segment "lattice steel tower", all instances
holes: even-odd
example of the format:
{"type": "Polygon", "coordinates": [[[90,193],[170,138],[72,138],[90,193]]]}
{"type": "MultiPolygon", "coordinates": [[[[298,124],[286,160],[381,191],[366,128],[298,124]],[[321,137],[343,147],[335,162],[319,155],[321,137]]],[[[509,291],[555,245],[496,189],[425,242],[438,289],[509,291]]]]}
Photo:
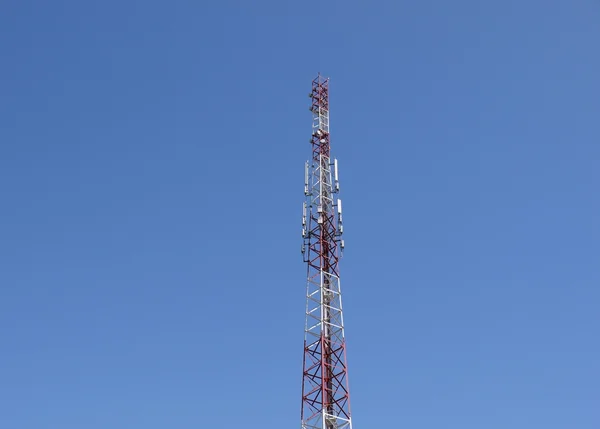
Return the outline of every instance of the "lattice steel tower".
{"type": "Polygon", "coordinates": [[[305,190],[306,200],[303,204],[302,253],[308,268],[307,281],[307,297],[303,373],[301,420],[303,429],[351,429],[350,405],[339,271],[338,264],[344,247],[341,200],[335,197],[339,190],[337,160],[332,160],[330,153],[329,112],[329,80],[319,75],[313,82],[310,96],[312,103],[310,109],[313,115],[311,146],[313,158],[305,164],[305,190]]]}

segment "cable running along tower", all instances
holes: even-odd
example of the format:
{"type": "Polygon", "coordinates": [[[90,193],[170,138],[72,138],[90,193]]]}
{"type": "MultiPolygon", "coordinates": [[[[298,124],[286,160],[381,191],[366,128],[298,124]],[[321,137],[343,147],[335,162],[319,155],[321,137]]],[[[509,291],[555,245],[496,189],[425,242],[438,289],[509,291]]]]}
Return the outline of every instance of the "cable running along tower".
{"type": "Polygon", "coordinates": [[[312,159],[305,164],[305,192],[306,200],[303,204],[302,234],[303,238],[302,251],[304,260],[307,264],[307,298],[304,349],[301,418],[302,429],[351,429],[350,404],[343,321],[339,270],[338,265],[344,247],[341,200],[335,197],[339,190],[337,160],[332,160],[330,153],[329,114],[329,80],[319,75],[312,83],[312,90],[309,96],[312,102],[310,109],[313,115],[311,144],[312,148],[312,159]]]}

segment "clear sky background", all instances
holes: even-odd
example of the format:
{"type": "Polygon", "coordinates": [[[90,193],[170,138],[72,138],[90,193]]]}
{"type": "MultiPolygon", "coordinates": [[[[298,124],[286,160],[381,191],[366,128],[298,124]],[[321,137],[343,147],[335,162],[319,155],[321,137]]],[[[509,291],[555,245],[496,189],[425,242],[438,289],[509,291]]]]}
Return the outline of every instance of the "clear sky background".
{"type": "Polygon", "coordinates": [[[2,1],[0,12],[0,429],[298,428],[306,280],[299,249],[304,160],[310,156],[310,81],[319,71],[331,77],[332,149],[339,161],[347,248],[342,267],[354,428],[463,429],[597,429],[600,425],[600,217],[600,4],[597,0],[227,1],[2,1]]]}

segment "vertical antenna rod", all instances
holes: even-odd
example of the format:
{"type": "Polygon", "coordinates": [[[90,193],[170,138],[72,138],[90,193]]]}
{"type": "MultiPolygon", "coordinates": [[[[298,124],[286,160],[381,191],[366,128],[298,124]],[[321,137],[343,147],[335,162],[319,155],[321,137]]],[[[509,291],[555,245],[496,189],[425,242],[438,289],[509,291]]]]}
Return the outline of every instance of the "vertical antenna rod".
{"type": "Polygon", "coordinates": [[[303,207],[303,241],[302,248],[303,258],[307,265],[307,297],[303,371],[301,420],[303,429],[351,429],[350,405],[339,271],[338,264],[344,247],[341,200],[333,197],[339,190],[337,159],[332,161],[330,153],[329,112],[329,80],[319,75],[312,81],[312,90],[310,94],[313,118],[311,143],[312,155],[305,172],[305,189],[306,201],[303,207]]]}

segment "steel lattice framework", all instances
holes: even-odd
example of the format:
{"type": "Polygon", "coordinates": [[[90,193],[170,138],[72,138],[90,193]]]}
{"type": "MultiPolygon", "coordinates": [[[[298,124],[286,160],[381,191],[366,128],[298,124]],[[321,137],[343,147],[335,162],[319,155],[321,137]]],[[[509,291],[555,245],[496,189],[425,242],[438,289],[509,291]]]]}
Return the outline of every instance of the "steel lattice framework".
{"type": "Polygon", "coordinates": [[[303,429],[351,429],[350,403],[339,271],[338,264],[344,245],[341,200],[333,198],[339,191],[337,160],[332,160],[330,153],[329,112],[329,80],[319,75],[312,83],[312,90],[310,94],[313,118],[311,143],[312,147],[312,159],[305,165],[305,192],[306,200],[303,204],[302,252],[308,267],[307,282],[307,297],[303,371],[301,420],[303,429]]]}

